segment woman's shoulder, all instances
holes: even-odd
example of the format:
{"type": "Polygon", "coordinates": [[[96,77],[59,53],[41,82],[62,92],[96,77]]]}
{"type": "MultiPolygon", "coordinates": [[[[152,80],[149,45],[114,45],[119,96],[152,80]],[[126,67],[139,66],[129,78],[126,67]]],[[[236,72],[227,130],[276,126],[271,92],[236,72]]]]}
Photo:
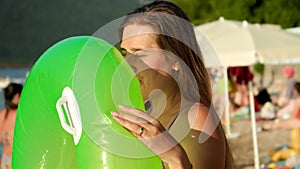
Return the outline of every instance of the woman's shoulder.
{"type": "Polygon", "coordinates": [[[200,130],[202,129],[207,118],[209,113],[209,108],[200,103],[196,103],[194,104],[193,104],[188,112],[188,117],[191,128],[195,129],[196,130],[200,130]]]}
{"type": "Polygon", "coordinates": [[[2,109],[1,111],[0,109],[0,120],[2,120],[3,119],[5,115],[6,109],[2,109]]]}
{"type": "Polygon", "coordinates": [[[214,135],[215,131],[218,127],[220,124],[220,120],[216,113],[211,109],[208,107],[200,103],[195,103],[191,108],[188,113],[188,118],[190,125],[193,130],[200,131],[206,133],[210,135],[214,135]]]}

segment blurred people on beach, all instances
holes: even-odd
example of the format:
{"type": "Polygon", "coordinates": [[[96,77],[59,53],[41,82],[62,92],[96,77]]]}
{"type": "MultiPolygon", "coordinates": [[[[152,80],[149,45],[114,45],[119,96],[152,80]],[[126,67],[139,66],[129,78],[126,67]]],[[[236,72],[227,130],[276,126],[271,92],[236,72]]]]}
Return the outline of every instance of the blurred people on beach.
{"type": "Polygon", "coordinates": [[[254,75],[253,74],[250,70],[248,66],[239,66],[237,67],[229,67],[228,70],[228,76],[233,89],[231,93],[230,94],[230,98],[232,105],[232,111],[237,112],[249,113],[249,98],[248,83],[253,80],[254,75]]]}
{"type": "Polygon", "coordinates": [[[275,118],[275,108],[273,104],[272,103],[272,98],[270,94],[269,93],[268,88],[269,88],[273,85],[274,81],[274,75],[275,73],[273,69],[271,72],[271,74],[268,74],[269,79],[270,78],[268,83],[264,83],[265,80],[264,79],[265,65],[262,63],[258,62],[253,65],[253,70],[255,73],[255,74],[259,75],[259,81],[255,83],[254,81],[253,84],[253,89],[255,108],[255,112],[260,112],[260,117],[262,120],[267,119],[271,119],[275,118]]]}
{"type": "Polygon", "coordinates": [[[232,112],[236,111],[237,108],[239,108],[239,104],[238,106],[234,101],[235,93],[237,90],[236,84],[235,83],[232,77],[230,76],[229,69],[227,69],[227,77],[224,76],[226,75],[221,76],[218,81],[216,87],[217,85],[217,92],[220,96],[221,99],[225,99],[226,95],[225,94],[225,88],[227,88],[230,106],[230,112],[232,112]],[[225,85],[225,81],[227,81],[227,86],[225,85]]]}
{"type": "Polygon", "coordinates": [[[273,103],[272,105],[272,100],[270,95],[267,89],[267,88],[259,86],[256,85],[258,84],[254,84],[253,88],[254,98],[255,108],[255,112],[260,112],[260,120],[264,120],[273,119],[276,117],[275,111],[275,107],[273,103]]]}
{"type": "Polygon", "coordinates": [[[263,128],[266,130],[271,130],[280,128],[287,129],[300,128],[300,82],[296,82],[294,85],[294,89],[295,89],[297,97],[295,98],[293,106],[294,106],[293,110],[289,119],[280,120],[278,119],[273,122],[271,122],[264,124],[263,128]]]}
{"type": "Polygon", "coordinates": [[[20,84],[14,83],[10,83],[7,87],[3,89],[4,98],[5,100],[5,107],[4,109],[0,111],[0,140],[4,145],[1,162],[1,169],[10,169],[11,167],[12,146],[14,129],[15,122],[17,111],[19,101],[21,93],[23,86],[20,84]]]}
{"type": "Polygon", "coordinates": [[[286,119],[290,117],[291,117],[291,113],[293,112],[295,105],[295,100],[297,96],[297,94],[294,88],[296,81],[296,80],[294,77],[295,72],[294,69],[290,66],[286,66],[282,69],[282,73],[285,79],[287,80],[285,85],[283,85],[281,93],[277,103],[276,103],[280,108],[277,112],[277,117],[279,118],[286,119]]]}

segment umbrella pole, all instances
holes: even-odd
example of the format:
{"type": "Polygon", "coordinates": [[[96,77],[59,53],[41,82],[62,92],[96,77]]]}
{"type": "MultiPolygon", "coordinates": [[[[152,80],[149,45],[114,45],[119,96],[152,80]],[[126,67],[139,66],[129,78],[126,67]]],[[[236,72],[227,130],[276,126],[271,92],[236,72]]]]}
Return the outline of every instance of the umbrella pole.
{"type": "Polygon", "coordinates": [[[230,119],[230,115],[229,98],[228,81],[227,66],[224,66],[223,69],[224,73],[223,71],[224,77],[224,83],[225,87],[224,85],[225,101],[225,125],[226,133],[230,138],[231,134],[230,119]]]}
{"type": "Polygon", "coordinates": [[[250,109],[251,117],[252,134],[253,144],[254,155],[254,159],[255,169],[259,169],[260,162],[259,161],[258,143],[257,139],[256,124],[255,109],[254,102],[254,98],[252,82],[249,82],[248,88],[249,90],[250,109]]]}
{"type": "Polygon", "coordinates": [[[228,85],[228,81],[227,66],[224,66],[223,69],[224,73],[223,71],[224,77],[224,83],[225,87],[224,85],[225,99],[225,124],[226,136],[228,139],[235,138],[236,138],[240,136],[240,133],[232,133],[231,130],[230,112],[230,108],[229,95],[228,85]]]}

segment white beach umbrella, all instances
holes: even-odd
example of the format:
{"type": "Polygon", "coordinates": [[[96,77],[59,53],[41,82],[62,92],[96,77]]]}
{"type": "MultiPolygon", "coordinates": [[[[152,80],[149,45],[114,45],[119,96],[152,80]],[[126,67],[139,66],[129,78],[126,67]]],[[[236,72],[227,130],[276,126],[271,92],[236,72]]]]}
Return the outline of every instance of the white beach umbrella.
{"type": "Polygon", "coordinates": [[[246,29],[240,25],[242,24],[238,22],[224,20],[222,17],[220,20],[208,23],[203,25],[197,26],[195,28],[196,37],[201,48],[204,57],[204,61],[207,67],[215,67],[216,65],[220,65],[228,67],[229,66],[244,66],[253,64],[255,61],[255,47],[252,39],[250,35],[246,29]],[[203,44],[202,40],[207,38],[214,48],[213,51],[211,48],[207,49],[203,44]],[[218,57],[211,57],[216,55],[211,52],[216,52],[218,57]]]}
{"type": "Polygon", "coordinates": [[[300,27],[294,27],[292,28],[287,28],[286,31],[290,33],[299,35],[300,37],[300,27]]]}
{"type": "MultiPolygon", "coordinates": [[[[224,66],[241,66],[250,65],[257,61],[267,64],[277,64],[300,63],[300,37],[280,28],[280,26],[265,24],[250,24],[245,21],[241,22],[237,21],[227,20],[221,17],[219,20],[197,26],[195,28],[197,39],[201,39],[203,35],[198,32],[202,32],[206,38],[208,38],[214,47],[219,57],[220,62],[224,66]]],[[[207,65],[210,66],[215,65],[214,60],[210,60],[210,57],[205,57],[204,59],[207,65]]],[[[210,52],[204,49],[203,53],[206,53],[206,56],[210,56],[210,52]]]]}

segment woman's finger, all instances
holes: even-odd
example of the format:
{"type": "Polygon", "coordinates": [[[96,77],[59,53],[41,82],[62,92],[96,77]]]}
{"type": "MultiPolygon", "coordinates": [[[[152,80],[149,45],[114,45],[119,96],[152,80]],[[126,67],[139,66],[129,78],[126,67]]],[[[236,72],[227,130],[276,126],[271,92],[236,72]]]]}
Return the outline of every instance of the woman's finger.
{"type": "Polygon", "coordinates": [[[124,118],[124,116],[119,113],[115,112],[113,112],[111,113],[113,117],[119,124],[125,128],[135,136],[139,138],[141,138],[146,130],[147,130],[144,126],[137,124],[124,118]]]}
{"type": "Polygon", "coordinates": [[[138,109],[133,108],[129,106],[122,105],[118,105],[119,109],[123,112],[127,114],[129,114],[135,116],[136,116],[145,120],[148,122],[152,123],[155,119],[149,115],[142,111],[138,109]]]}
{"type": "Polygon", "coordinates": [[[140,117],[134,115],[128,114],[122,114],[122,117],[127,120],[140,125],[143,126],[148,124],[149,122],[146,120],[140,117]]]}
{"type": "Polygon", "coordinates": [[[149,123],[137,124],[124,118],[124,115],[120,113],[114,112],[111,113],[114,119],[122,126],[126,129],[132,134],[143,142],[148,147],[155,153],[159,155],[165,153],[178,144],[178,142],[165,130],[159,129],[162,127],[155,126],[149,123]]]}

